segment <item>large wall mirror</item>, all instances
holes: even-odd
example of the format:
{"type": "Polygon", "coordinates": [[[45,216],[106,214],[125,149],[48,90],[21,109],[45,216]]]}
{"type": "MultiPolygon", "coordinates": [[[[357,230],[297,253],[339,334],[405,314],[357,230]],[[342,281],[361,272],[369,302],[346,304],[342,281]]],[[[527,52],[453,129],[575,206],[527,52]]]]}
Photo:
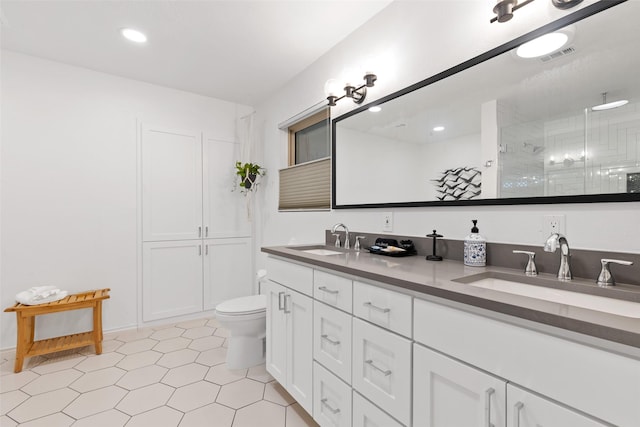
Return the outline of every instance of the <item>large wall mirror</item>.
{"type": "Polygon", "coordinates": [[[333,120],[333,208],[450,205],[608,202],[640,200],[640,23],[640,1],[604,1],[598,2],[447,71],[333,120]],[[563,46],[541,56],[524,58],[516,51],[523,43],[551,33],[567,39],[563,46]],[[368,111],[374,103],[382,109],[377,112],[368,111]]]}

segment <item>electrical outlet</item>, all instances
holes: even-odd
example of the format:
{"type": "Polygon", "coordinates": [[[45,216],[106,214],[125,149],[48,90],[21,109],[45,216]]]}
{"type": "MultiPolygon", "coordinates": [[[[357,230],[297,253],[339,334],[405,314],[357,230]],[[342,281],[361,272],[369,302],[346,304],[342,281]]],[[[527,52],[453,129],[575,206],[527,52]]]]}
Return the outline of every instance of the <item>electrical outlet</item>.
{"type": "Polygon", "coordinates": [[[385,212],[387,213],[383,213],[382,230],[382,231],[387,232],[392,232],[393,230],[393,213],[391,212],[385,212]]]}
{"type": "Polygon", "coordinates": [[[565,215],[545,215],[543,221],[543,229],[544,239],[554,233],[565,234],[565,215]]]}

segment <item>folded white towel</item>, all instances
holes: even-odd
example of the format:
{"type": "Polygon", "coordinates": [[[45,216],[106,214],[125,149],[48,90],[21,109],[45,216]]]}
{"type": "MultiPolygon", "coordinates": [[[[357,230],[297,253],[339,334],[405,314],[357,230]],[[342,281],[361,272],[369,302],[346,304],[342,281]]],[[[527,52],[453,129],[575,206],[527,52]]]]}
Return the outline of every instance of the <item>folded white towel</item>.
{"type": "Polygon", "coordinates": [[[68,291],[63,291],[54,286],[40,286],[36,287],[33,287],[16,295],[16,301],[25,305],[33,305],[42,304],[63,299],[68,295],[68,291]]]}

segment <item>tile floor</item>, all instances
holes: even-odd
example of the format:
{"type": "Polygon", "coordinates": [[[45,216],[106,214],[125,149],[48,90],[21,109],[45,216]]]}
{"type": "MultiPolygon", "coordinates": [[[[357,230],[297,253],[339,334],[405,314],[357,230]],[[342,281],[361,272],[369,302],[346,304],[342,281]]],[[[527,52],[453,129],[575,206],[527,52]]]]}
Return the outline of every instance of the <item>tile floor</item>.
{"type": "Polygon", "coordinates": [[[103,355],[95,356],[92,347],[26,359],[22,373],[13,373],[14,351],[2,352],[0,368],[0,426],[93,427],[301,427],[317,425],[309,416],[266,371],[264,365],[244,370],[230,370],[225,365],[227,331],[219,327],[215,319],[202,319],[140,330],[104,334],[103,355]]]}

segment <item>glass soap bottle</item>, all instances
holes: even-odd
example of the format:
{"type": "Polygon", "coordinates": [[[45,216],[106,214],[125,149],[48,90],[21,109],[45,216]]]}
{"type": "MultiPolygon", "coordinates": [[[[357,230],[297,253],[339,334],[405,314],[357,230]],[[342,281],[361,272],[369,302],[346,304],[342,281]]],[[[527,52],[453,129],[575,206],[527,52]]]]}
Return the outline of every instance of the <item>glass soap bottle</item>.
{"type": "Polygon", "coordinates": [[[486,240],[483,236],[479,234],[479,230],[477,227],[477,220],[472,220],[473,226],[469,235],[464,239],[464,264],[468,266],[473,266],[482,267],[486,265],[486,240]]]}

